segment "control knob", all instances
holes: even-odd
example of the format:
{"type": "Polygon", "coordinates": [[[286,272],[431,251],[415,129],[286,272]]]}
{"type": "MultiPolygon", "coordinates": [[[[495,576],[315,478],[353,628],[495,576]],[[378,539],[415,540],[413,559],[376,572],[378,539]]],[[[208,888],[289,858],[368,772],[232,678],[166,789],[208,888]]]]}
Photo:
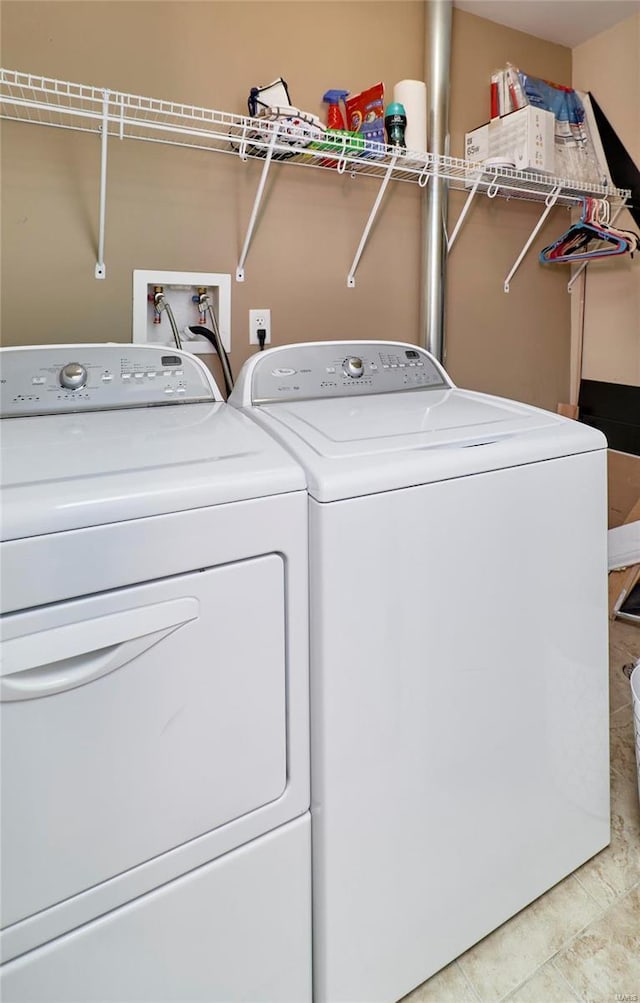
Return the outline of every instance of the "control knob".
{"type": "Polygon", "coordinates": [[[73,390],[81,388],[86,385],[87,377],[87,371],[84,366],[78,363],[69,363],[62,368],[59,375],[59,380],[62,387],[73,390]]]}
{"type": "Polygon", "coordinates": [[[364,370],[364,365],[363,360],[359,357],[349,357],[344,364],[344,368],[347,375],[355,379],[362,377],[364,370]]]}

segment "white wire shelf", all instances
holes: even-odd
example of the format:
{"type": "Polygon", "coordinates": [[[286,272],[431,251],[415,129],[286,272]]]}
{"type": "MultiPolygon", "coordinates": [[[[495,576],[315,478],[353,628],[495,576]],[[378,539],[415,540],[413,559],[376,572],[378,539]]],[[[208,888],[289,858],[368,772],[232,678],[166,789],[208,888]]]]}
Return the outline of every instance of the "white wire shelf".
{"type": "MultiPolygon", "coordinates": [[[[3,68],[0,72],[1,117],[77,131],[101,133],[105,95],[108,103],[108,132],[111,136],[234,154],[244,157],[265,158],[275,131],[284,129],[279,123],[230,113],[56,80],[3,68]]],[[[479,191],[497,189],[496,194],[506,197],[519,197],[541,202],[556,187],[562,188],[558,202],[574,203],[583,195],[624,201],[631,193],[594,183],[586,185],[567,179],[520,172],[509,168],[487,169],[468,161],[449,157],[439,157],[407,151],[398,156],[391,176],[392,180],[418,183],[433,174],[448,180],[453,187],[468,188],[478,174],[482,174],[479,191]]],[[[332,140],[330,133],[319,149],[309,146],[309,133],[305,129],[289,126],[275,140],[272,159],[328,170],[338,169],[349,174],[383,178],[392,159],[399,151],[381,144],[375,156],[362,156],[359,148],[351,148],[347,136],[332,140]],[[327,142],[334,157],[328,161],[327,142]]]]}
{"type": "MultiPolygon", "coordinates": [[[[489,168],[464,160],[402,150],[381,144],[365,152],[348,137],[316,132],[276,120],[261,119],[53,79],[8,69],[0,69],[0,118],[101,135],[103,147],[101,189],[101,248],[104,244],[104,187],[106,183],[106,142],[108,137],[143,141],[224,153],[247,159],[264,159],[265,167],[236,278],[243,279],[243,268],[269,164],[275,161],[377,179],[383,183],[375,211],[389,180],[413,183],[425,188],[431,178],[445,179],[451,187],[495,197],[520,199],[574,206],[585,196],[608,199],[613,205],[623,205],[631,192],[594,183],[587,185],[565,178],[521,172],[507,168],[489,168]]],[[[353,285],[353,275],[364,245],[362,241],[348,280],[353,285]]],[[[374,219],[370,218],[363,238],[364,242],[374,219]]]]}

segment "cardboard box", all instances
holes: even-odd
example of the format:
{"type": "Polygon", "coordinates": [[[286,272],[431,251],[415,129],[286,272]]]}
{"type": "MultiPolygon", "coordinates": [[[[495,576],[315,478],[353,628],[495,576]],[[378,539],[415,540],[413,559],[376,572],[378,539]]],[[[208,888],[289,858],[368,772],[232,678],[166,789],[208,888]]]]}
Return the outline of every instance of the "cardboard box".
{"type": "Polygon", "coordinates": [[[608,470],[609,528],[619,526],[628,521],[640,520],[640,515],[634,515],[632,519],[628,519],[640,500],[640,456],[608,449],[608,470]]]}
{"type": "Polygon", "coordinates": [[[501,118],[496,119],[465,135],[465,160],[481,162],[498,157],[512,161],[516,169],[522,171],[534,171],[553,174],[555,166],[555,117],[552,112],[528,106],[501,118]]]}
{"type": "Polygon", "coordinates": [[[609,619],[614,620],[618,614],[622,605],[627,597],[633,590],[640,579],[640,565],[634,565],[628,568],[610,571],[608,579],[609,619]]]}
{"type": "MultiPolygon", "coordinates": [[[[615,451],[608,450],[609,528],[633,524],[640,519],[640,457],[615,451]]],[[[609,614],[611,619],[615,618],[626,597],[640,580],[640,564],[609,572],[609,614]]]]}

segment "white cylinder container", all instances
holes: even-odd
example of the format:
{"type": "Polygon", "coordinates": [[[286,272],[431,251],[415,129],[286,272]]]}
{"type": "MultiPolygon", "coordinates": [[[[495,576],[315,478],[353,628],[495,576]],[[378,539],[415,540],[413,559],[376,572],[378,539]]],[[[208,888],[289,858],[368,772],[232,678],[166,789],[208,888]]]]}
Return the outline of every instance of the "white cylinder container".
{"type": "Polygon", "coordinates": [[[403,80],[395,84],[393,94],[393,100],[403,105],[405,109],[407,120],[405,135],[406,147],[408,151],[423,153],[427,151],[427,106],[426,83],[416,80],[403,80]]]}

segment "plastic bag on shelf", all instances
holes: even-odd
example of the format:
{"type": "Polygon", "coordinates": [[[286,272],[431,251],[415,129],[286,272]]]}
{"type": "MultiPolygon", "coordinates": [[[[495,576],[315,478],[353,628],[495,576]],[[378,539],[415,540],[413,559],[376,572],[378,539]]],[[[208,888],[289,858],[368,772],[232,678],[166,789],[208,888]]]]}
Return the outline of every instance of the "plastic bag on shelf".
{"type": "Polygon", "coordinates": [[[583,183],[607,183],[607,170],[599,162],[582,101],[578,93],[573,89],[537,78],[518,70],[518,75],[524,96],[530,105],[554,112],[555,120],[555,172],[557,176],[583,183]]]}
{"type": "Polygon", "coordinates": [[[250,116],[255,117],[261,113],[261,111],[275,107],[291,107],[291,102],[287,82],[281,77],[267,85],[251,87],[249,94],[247,103],[250,116]]]}
{"type": "Polygon", "coordinates": [[[347,130],[362,136],[364,140],[364,150],[361,155],[365,157],[383,156],[385,152],[384,113],[384,84],[380,82],[360,93],[346,98],[345,105],[347,116],[347,130]]]}
{"type": "MultiPolygon", "coordinates": [[[[291,105],[288,86],[285,80],[281,77],[267,85],[251,87],[247,102],[250,117],[259,120],[261,124],[254,130],[249,130],[245,137],[246,151],[252,156],[265,158],[267,154],[268,144],[267,135],[260,125],[265,122],[279,122],[278,148],[273,154],[273,160],[283,160],[293,158],[325,133],[325,128],[317,116],[291,105]]],[[[241,147],[236,137],[230,138],[232,149],[237,150],[241,147]]]]}
{"type": "Polygon", "coordinates": [[[518,71],[512,64],[508,63],[506,68],[494,71],[491,76],[491,120],[502,117],[524,107],[529,103],[523,89],[518,71]]]}

